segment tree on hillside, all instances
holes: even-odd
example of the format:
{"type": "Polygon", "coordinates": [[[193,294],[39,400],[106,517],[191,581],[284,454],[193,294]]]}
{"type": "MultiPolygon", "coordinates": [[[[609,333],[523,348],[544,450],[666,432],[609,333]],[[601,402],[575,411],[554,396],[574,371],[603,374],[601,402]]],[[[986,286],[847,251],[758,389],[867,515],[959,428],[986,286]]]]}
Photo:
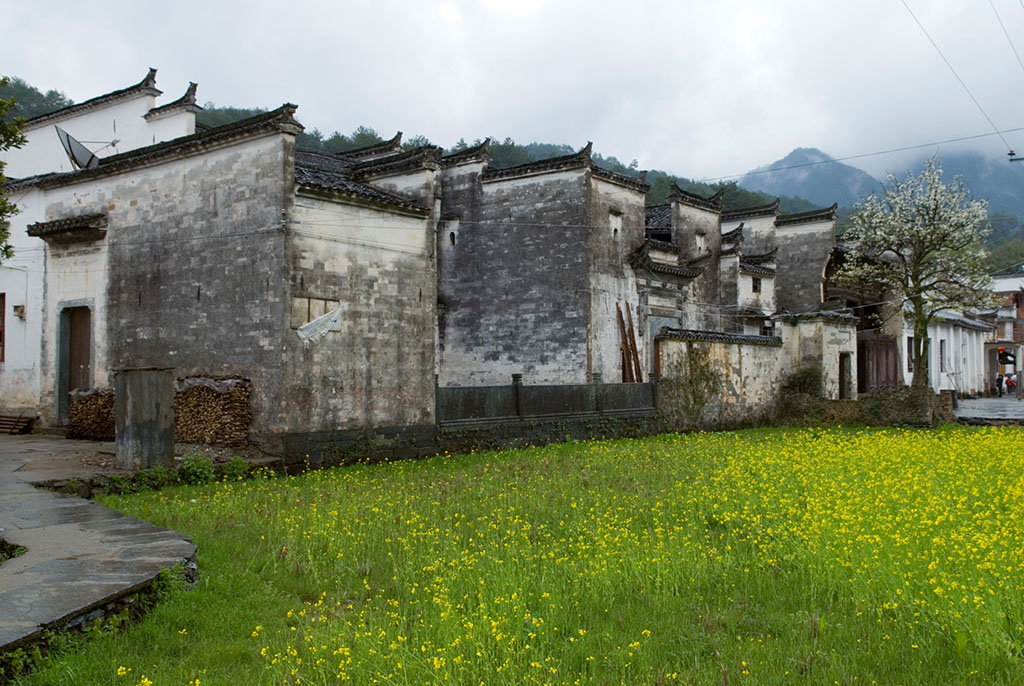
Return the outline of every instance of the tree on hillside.
{"type": "Polygon", "coordinates": [[[29,119],[72,105],[73,101],[63,93],[52,89],[44,93],[17,76],[6,80],[0,87],[0,99],[7,100],[14,99],[14,106],[8,108],[4,117],[5,121],[18,117],[29,119]]]}
{"type": "Polygon", "coordinates": [[[913,322],[913,386],[928,385],[928,326],[942,311],[992,306],[991,283],[986,270],[987,252],[983,243],[988,227],[986,202],[972,200],[963,179],[957,176],[949,185],[943,184],[941,165],[933,159],[929,161],[920,175],[908,174],[904,182],[889,174],[881,199],[873,194],[857,205],[843,237],[851,245],[837,276],[840,281],[855,286],[873,284],[883,287],[898,313],[905,313],[913,322]]]}

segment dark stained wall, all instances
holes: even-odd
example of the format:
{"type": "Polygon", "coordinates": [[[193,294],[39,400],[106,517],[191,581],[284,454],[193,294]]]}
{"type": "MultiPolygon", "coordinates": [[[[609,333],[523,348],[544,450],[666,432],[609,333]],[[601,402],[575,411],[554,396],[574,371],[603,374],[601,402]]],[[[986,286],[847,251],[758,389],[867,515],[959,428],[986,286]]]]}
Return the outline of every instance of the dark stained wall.
{"type": "Polygon", "coordinates": [[[445,169],[442,214],[447,220],[439,233],[439,379],[441,386],[506,384],[513,373],[522,373],[524,383],[581,383],[587,379],[587,175],[585,169],[565,170],[508,178],[484,179],[476,165],[445,169]]]}
{"type": "Polygon", "coordinates": [[[284,244],[280,221],[289,201],[285,176],[294,139],[288,134],[275,134],[112,178],[108,204],[109,310],[107,319],[110,367],[173,367],[177,376],[239,376],[252,379],[253,428],[265,435],[281,430],[283,336],[287,319],[284,298],[284,244]]]}
{"type": "Polygon", "coordinates": [[[775,242],[778,247],[777,259],[776,298],[779,307],[790,312],[803,313],[815,310],[822,303],[822,282],[825,268],[835,244],[834,237],[834,221],[827,221],[779,226],[776,230],[775,242]]]}
{"type": "Polygon", "coordinates": [[[672,209],[676,240],[685,259],[696,259],[710,256],[702,273],[694,278],[687,291],[687,301],[694,306],[688,308],[688,321],[681,323],[686,328],[715,331],[720,330],[722,323],[720,301],[720,275],[718,265],[721,248],[720,212],[679,202],[673,202],[672,209]],[[703,250],[697,246],[703,241],[703,250]]]}

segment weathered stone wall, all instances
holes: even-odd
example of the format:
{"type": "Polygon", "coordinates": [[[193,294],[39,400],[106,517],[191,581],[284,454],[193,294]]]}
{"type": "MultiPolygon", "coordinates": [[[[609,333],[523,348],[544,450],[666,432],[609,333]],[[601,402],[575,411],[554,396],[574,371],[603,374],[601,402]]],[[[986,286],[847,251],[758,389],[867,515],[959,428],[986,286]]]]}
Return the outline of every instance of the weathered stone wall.
{"type": "Polygon", "coordinates": [[[659,407],[672,428],[709,428],[752,423],[770,416],[775,411],[781,386],[782,342],[776,338],[753,336],[726,336],[709,334],[702,339],[699,335],[691,338],[660,337],[658,347],[660,358],[659,407]]]}
{"type": "Polygon", "coordinates": [[[848,388],[849,400],[856,397],[857,346],[856,319],[849,317],[838,317],[826,315],[805,315],[779,320],[778,327],[784,342],[781,365],[784,378],[808,368],[820,368],[823,397],[831,399],[841,399],[843,395],[841,385],[841,366],[846,365],[851,377],[848,388]]]}
{"type": "Polygon", "coordinates": [[[432,218],[422,213],[382,207],[301,191],[293,209],[294,226],[289,235],[291,317],[286,341],[285,418],[288,432],[313,432],[382,426],[431,424],[434,420],[435,322],[437,297],[434,255],[435,236],[432,218]],[[295,330],[320,313],[341,305],[340,330],[328,332],[321,338],[304,345],[295,330]]]}
{"type": "Polygon", "coordinates": [[[65,190],[63,204],[79,203],[108,212],[107,251],[109,255],[107,331],[110,367],[173,367],[179,376],[235,376],[252,379],[253,427],[265,437],[283,430],[283,349],[288,317],[285,301],[285,249],[282,222],[291,201],[286,175],[293,149],[292,136],[275,133],[188,157],[104,178],[65,190]]]}
{"type": "Polygon", "coordinates": [[[753,255],[766,253],[775,247],[776,233],[775,219],[777,215],[773,212],[764,214],[744,217],[737,219],[722,222],[721,230],[724,233],[732,230],[743,224],[743,237],[742,250],[744,254],[753,255]]]}
{"type": "Polygon", "coordinates": [[[721,247],[720,214],[716,211],[675,202],[672,206],[676,240],[685,259],[695,259],[710,256],[707,268],[690,283],[685,300],[686,320],[681,324],[688,328],[714,331],[721,330],[722,323],[721,310],[718,306],[720,295],[720,275],[717,265],[721,247]],[[703,250],[698,246],[703,242],[703,250]]]}
{"type": "Polygon", "coordinates": [[[713,262],[707,270],[714,270],[718,275],[718,291],[716,299],[703,301],[710,303],[717,303],[720,313],[720,331],[732,333],[743,333],[743,319],[738,316],[739,302],[739,286],[740,276],[739,257],[734,254],[723,256],[718,262],[717,270],[713,262]]]}
{"type": "Polygon", "coordinates": [[[525,383],[581,383],[588,380],[587,340],[589,285],[587,279],[587,175],[584,169],[550,172],[510,178],[483,179],[474,165],[445,170],[442,212],[446,224],[439,232],[439,380],[441,385],[489,385],[506,383],[512,373],[523,373],[525,383]]]}
{"type": "Polygon", "coordinates": [[[589,181],[588,215],[587,254],[590,299],[589,303],[588,372],[601,374],[606,382],[624,381],[621,348],[623,340],[619,325],[618,307],[627,326],[632,318],[634,339],[644,374],[644,381],[651,366],[649,347],[650,335],[645,335],[646,319],[640,309],[635,275],[629,264],[629,256],[644,243],[644,191],[592,177],[589,181]]]}
{"type": "Polygon", "coordinates": [[[824,221],[780,226],[776,229],[775,240],[778,249],[777,256],[776,298],[781,309],[796,313],[811,312],[822,303],[822,285],[825,268],[835,244],[834,235],[834,220],[824,221]]]}

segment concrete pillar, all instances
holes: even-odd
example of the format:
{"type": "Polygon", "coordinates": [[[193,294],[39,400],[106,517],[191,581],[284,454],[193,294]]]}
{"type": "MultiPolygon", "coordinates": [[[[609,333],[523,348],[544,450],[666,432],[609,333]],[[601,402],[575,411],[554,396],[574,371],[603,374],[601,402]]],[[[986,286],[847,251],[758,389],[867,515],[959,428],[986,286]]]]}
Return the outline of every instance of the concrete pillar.
{"type": "Polygon", "coordinates": [[[174,376],[172,368],[138,368],[114,370],[115,405],[116,461],[118,468],[135,470],[148,468],[157,465],[173,467],[174,415],[174,376]]]}
{"type": "Polygon", "coordinates": [[[515,401],[516,412],[520,420],[522,420],[524,416],[524,412],[522,396],[522,373],[514,373],[512,376],[512,382],[515,401]]]}

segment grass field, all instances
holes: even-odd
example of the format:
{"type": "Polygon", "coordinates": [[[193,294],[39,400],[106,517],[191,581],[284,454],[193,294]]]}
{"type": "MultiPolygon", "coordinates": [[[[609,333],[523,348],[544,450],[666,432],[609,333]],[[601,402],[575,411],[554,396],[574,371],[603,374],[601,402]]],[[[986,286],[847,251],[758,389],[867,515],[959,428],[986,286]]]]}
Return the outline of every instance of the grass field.
{"type": "Polygon", "coordinates": [[[176,590],[141,623],[73,648],[51,666],[23,680],[27,684],[277,684],[378,683],[817,684],[1024,683],[1024,431],[950,428],[933,431],[845,429],[669,435],[640,440],[559,444],[543,448],[344,468],[296,477],[232,482],[105,499],[108,505],[192,535],[199,547],[200,580],[195,590],[176,590]]]}

